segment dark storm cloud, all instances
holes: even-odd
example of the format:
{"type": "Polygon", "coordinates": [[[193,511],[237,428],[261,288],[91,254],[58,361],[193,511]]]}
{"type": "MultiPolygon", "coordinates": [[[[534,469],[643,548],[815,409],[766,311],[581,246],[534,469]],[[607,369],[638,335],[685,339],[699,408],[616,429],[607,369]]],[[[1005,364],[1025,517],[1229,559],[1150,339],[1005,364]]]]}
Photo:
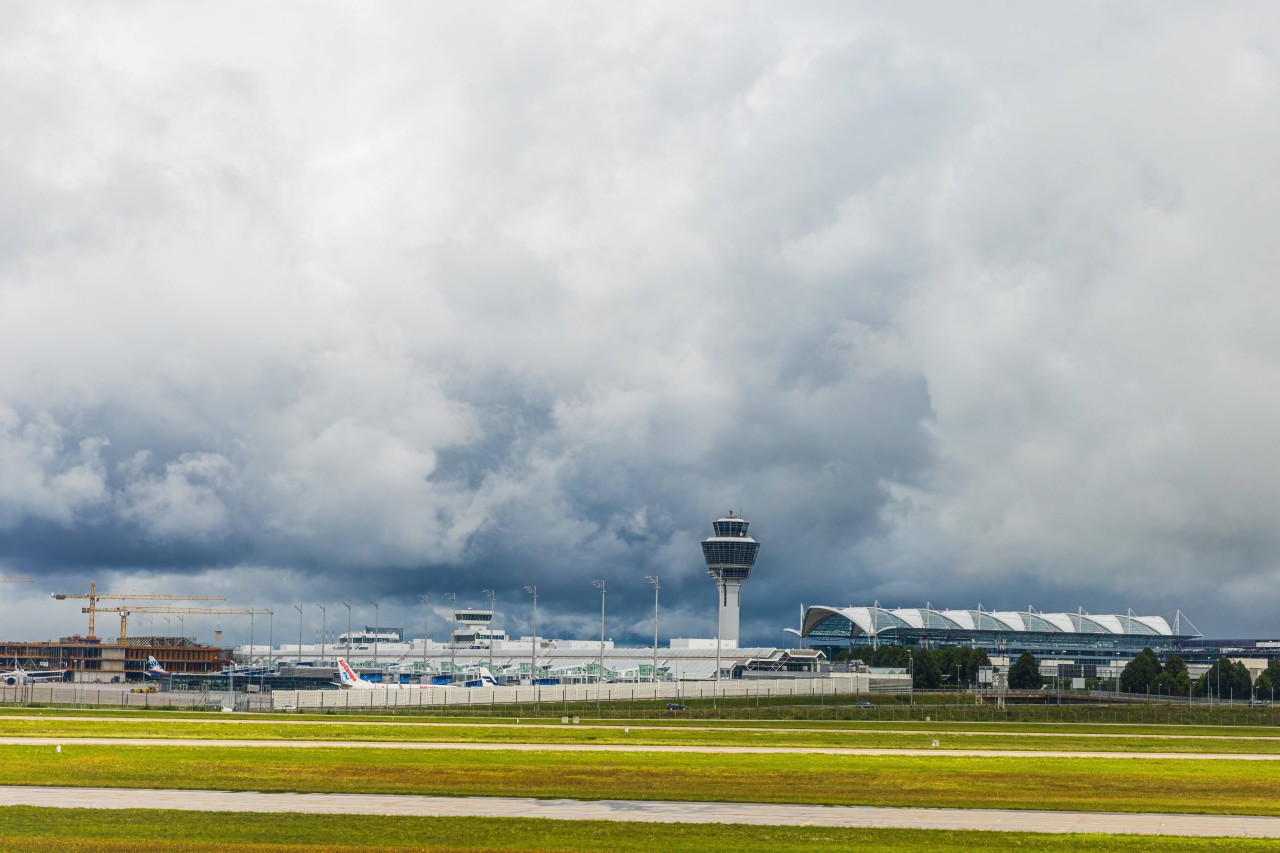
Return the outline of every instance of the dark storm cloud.
{"type": "MultiPolygon", "coordinates": [[[[288,614],[304,599],[354,619],[418,628],[421,594],[431,594],[437,636],[448,590],[474,605],[490,587],[511,633],[528,632],[528,584],[538,585],[542,631],[594,636],[599,599],[588,581],[606,577],[612,635],[645,637],[652,599],[644,574],[662,577],[665,634],[709,634],[713,596],[697,547],[717,514],[740,508],[765,546],[743,599],[747,639],[780,643],[801,602],[1152,610],[1190,609],[1203,630],[1264,630],[1280,555],[1270,446],[1280,414],[1266,393],[1276,375],[1275,220],[1275,13],[1261,4],[1208,13],[1194,6],[880,9],[877,5],[569,7],[242,6],[80,7],[75,15],[38,4],[17,8],[0,34],[0,108],[9,119],[0,158],[0,570],[39,574],[43,586],[100,585],[221,595],[288,614]]],[[[8,591],[4,622],[15,635],[67,633],[78,623],[40,590],[8,591]]]]}

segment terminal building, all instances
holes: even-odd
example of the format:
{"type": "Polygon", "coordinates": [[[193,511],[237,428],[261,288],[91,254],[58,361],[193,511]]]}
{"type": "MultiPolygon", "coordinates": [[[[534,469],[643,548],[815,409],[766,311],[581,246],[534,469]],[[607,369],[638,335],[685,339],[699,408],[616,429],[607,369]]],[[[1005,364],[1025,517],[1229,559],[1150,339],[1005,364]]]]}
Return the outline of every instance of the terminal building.
{"type": "Polygon", "coordinates": [[[1172,624],[1163,616],[1089,614],[1082,609],[1072,613],[1043,613],[1029,607],[1026,611],[942,610],[931,608],[885,608],[875,604],[868,606],[810,606],[805,611],[801,635],[812,647],[825,650],[832,658],[841,651],[889,644],[922,648],[961,646],[984,649],[995,666],[1006,665],[1026,651],[1034,655],[1044,668],[1082,677],[1111,677],[1146,647],[1162,656],[1182,652],[1182,646],[1202,637],[1199,632],[1178,610],[1172,624]]]}

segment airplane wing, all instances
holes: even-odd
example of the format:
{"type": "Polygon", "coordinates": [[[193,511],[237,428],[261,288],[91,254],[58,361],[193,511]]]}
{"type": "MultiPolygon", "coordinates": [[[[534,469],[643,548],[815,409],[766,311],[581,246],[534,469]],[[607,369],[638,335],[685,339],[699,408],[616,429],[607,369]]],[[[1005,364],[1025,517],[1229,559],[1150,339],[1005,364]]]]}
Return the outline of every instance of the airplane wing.
{"type": "Polygon", "coordinates": [[[26,671],[25,674],[28,680],[35,682],[50,681],[60,681],[65,680],[66,670],[60,670],[48,672],[36,672],[26,671]]]}
{"type": "Polygon", "coordinates": [[[18,669],[0,674],[0,683],[8,686],[49,681],[61,681],[65,679],[65,670],[50,672],[34,672],[18,669]]]}

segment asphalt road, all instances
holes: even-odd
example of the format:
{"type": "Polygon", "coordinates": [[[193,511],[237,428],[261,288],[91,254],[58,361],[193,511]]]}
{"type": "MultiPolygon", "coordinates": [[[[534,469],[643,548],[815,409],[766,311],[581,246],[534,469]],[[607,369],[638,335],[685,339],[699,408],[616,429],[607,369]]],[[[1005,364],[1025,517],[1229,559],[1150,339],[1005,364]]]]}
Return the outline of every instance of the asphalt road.
{"type": "Polygon", "coordinates": [[[1234,761],[1280,761],[1280,754],[1256,753],[1204,753],[1049,750],[948,749],[940,748],[861,748],[595,744],[435,742],[218,739],[81,737],[0,737],[0,745],[34,745],[57,746],[69,751],[78,745],[166,747],[313,748],[348,748],[373,749],[586,752],[748,754],[794,754],[872,756],[1066,758],[1234,761]]]}
{"type": "Polygon", "coordinates": [[[238,812],[511,817],[675,823],[716,823],[970,830],[1048,833],[1081,833],[1280,838],[1280,817],[1059,812],[1048,811],[929,809],[681,802],[542,800],[529,798],[445,797],[343,794],[280,794],[244,792],[0,786],[0,805],[118,809],[135,808],[238,812]]]}

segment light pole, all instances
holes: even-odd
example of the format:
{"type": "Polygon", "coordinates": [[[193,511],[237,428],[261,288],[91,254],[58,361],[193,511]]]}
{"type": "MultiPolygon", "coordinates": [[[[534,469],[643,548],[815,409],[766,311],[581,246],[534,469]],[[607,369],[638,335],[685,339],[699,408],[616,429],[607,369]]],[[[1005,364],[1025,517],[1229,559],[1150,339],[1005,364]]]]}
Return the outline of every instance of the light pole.
{"type": "Polygon", "coordinates": [[[657,682],[658,633],[659,627],[659,580],[658,576],[645,576],[645,580],[653,586],[655,598],[654,599],[654,628],[653,657],[651,679],[653,683],[657,682]]]}
{"type": "Polygon", "coordinates": [[[180,638],[185,637],[185,617],[183,614],[178,616],[180,623],[180,638]]]}
{"type": "Polygon", "coordinates": [[[913,705],[914,691],[914,659],[913,652],[909,647],[908,651],[909,657],[909,676],[910,682],[909,705],[913,705]]]}
{"type": "MultiPolygon", "coordinates": [[[[450,670],[449,677],[451,686],[453,683],[456,670],[455,656],[456,652],[456,644],[452,629],[450,629],[449,643],[450,645],[450,670]]],[[[456,625],[456,593],[451,592],[444,595],[451,601],[452,613],[456,625]]]]}
{"type": "Polygon", "coordinates": [[[379,602],[371,599],[369,601],[375,608],[375,630],[374,634],[375,656],[374,662],[375,670],[381,673],[379,666],[379,634],[380,630],[379,607],[379,602]]]}
{"type": "Polygon", "coordinates": [[[250,612],[251,626],[249,652],[249,659],[245,662],[251,666],[255,657],[254,634],[254,614],[250,612]]]}
{"type": "Polygon", "coordinates": [[[425,676],[427,667],[427,647],[429,631],[429,594],[418,596],[424,605],[424,630],[422,660],[422,675],[425,676]]]}
{"type": "MultiPolygon", "coordinates": [[[[715,684],[713,688],[713,705],[714,705],[721,675],[721,620],[717,609],[716,627],[716,661],[715,684]]],[[[723,588],[721,584],[717,584],[717,608],[719,608],[723,588]]]]}
{"type": "Polygon", "coordinates": [[[346,657],[349,659],[351,655],[351,603],[347,601],[343,601],[342,604],[348,610],[348,616],[346,638],[346,657]]]}
{"type": "Polygon", "coordinates": [[[320,665],[325,667],[326,663],[325,645],[326,641],[327,617],[327,610],[326,605],[318,603],[316,606],[322,611],[321,651],[320,660],[320,665]]]}
{"type": "Polygon", "coordinates": [[[491,670],[493,666],[493,631],[492,622],[494,611],[495,591],[491,589],[486,589],[482,592],[489,598],[489,612],[490,616],[489,627],[489,636],[487,642],[489,653],[488,665],[491,670]]]}
{"type": "Polygon", "coordinates": [[[303,617],[303,605],[294,605],[295,610],[299,612],[298,652],[297,660],[297,664],[301,665],[302,651],[303,617]]]}
{"type": "Polygon", "coordinates": [[[273,636],[274,611],[269,609],[267,611],[269,618],[269,633],[268,656],[268,669],[273,668],[274,664],[273,653],[274,655],[273,636]]]}
{"type": "Polygon", "coordinates": [[[531,662],[530,685],[534,686],[537,676],[537,587],[531,585],[524,588],[526,592],[531,594],[533,598],[533,614],[531,648],[531,662]]]}
{"type": "Polygon", "coordinates": [[[600,668],[597,681],[597,702],[599,710],[600,686],[603,679],[604,667],[604,639],[605,617],[605,606],[606,584],[604,579],[592,580],[592,586],[601,591],[601,618],[600,641],[600,668]]]}

